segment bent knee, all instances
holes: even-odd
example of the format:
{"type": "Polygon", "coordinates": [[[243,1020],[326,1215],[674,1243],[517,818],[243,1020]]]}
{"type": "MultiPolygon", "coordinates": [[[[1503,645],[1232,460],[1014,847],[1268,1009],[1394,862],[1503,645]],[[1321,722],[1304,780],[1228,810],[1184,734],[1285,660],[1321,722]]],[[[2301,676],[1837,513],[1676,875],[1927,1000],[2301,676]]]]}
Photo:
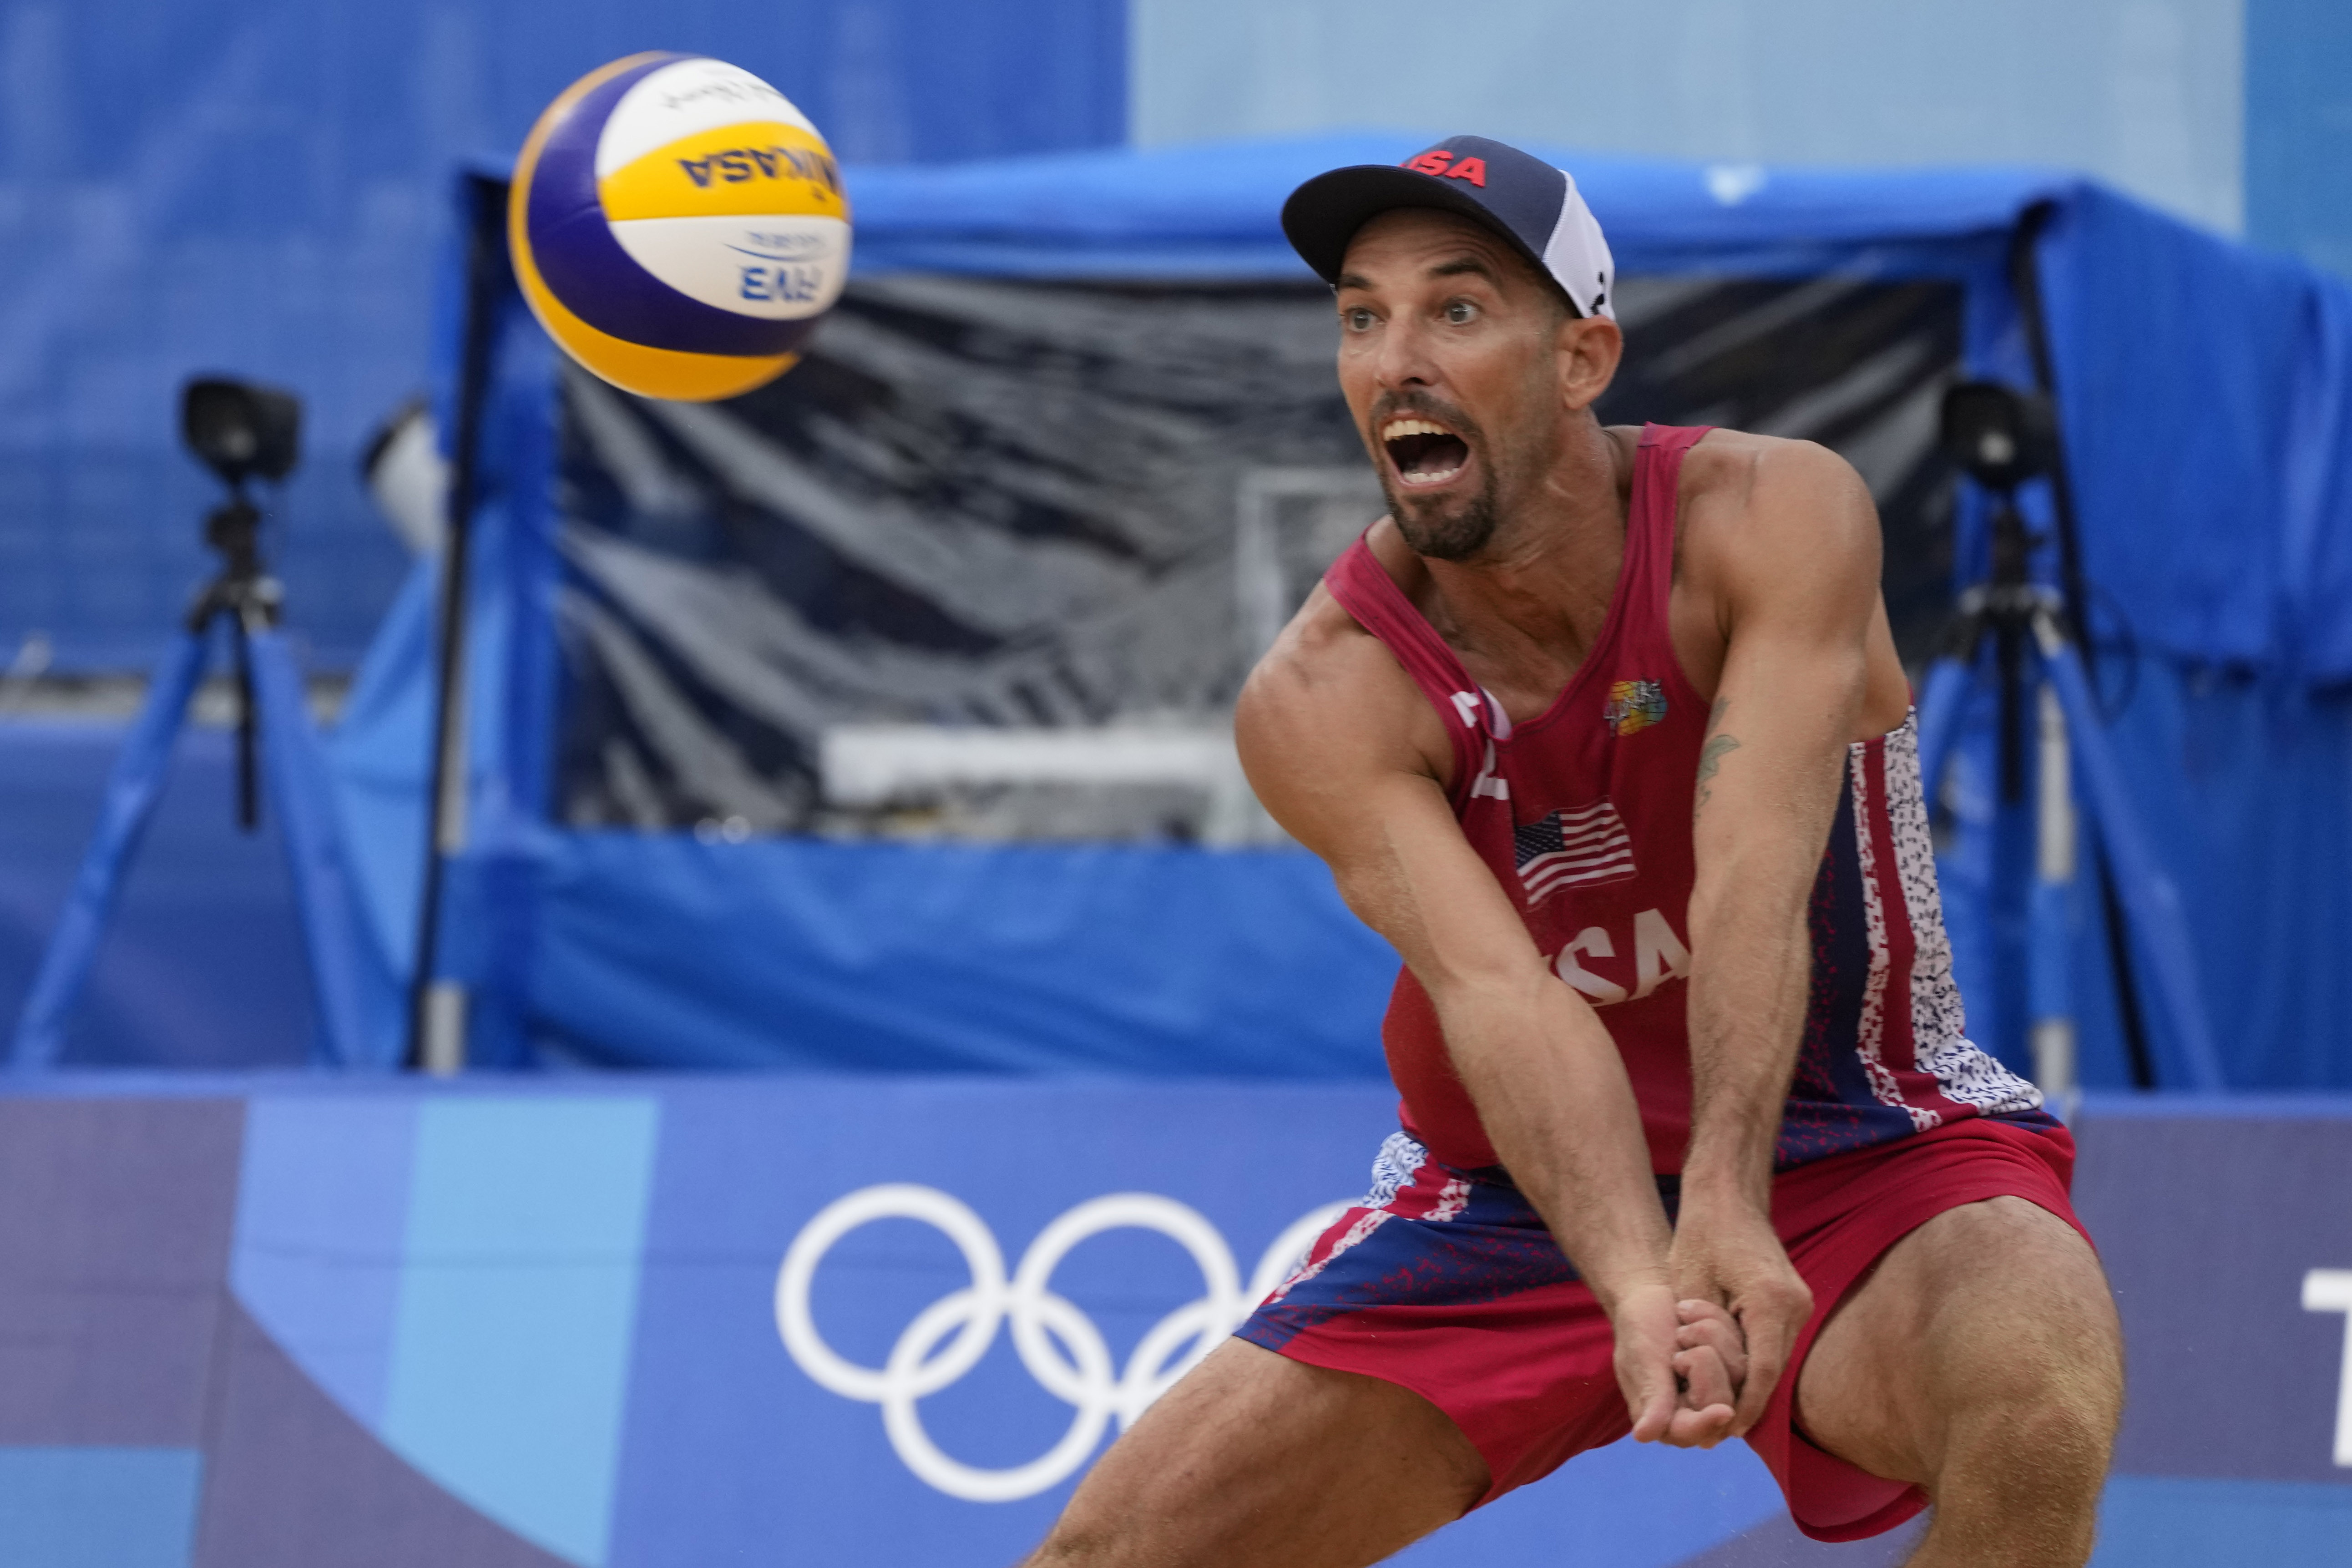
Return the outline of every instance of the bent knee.
{"type": "Polygon", "coordinates": [[[2055,1464],[2079,1456],[2103,1468],[2120,1421],[2123,1393],[2121,1349],[2110,1312],[2084,1311],[2072,1320],[2044,1320],[2032,1333],[2016,1336],[1991,1364],[1948,1380],[1943,1407],[1946,1448],[1972,1450],[1981,1457],[2018,1456],[2021,1460],[2055,1464]]]}
{"type": "Polygon", "coordinates": [[[2107,1473],[2119,1419],[2119,1402],[2098,1379],[2076,1375],[2002,1399],[1975,1401],[1950,1415],[1940,1459],[1928,1489],[1940,1507],[1973,1500],[2021,1518],[2040,1514],[2076,1515],[2095,1505],[2107,1473]]]}

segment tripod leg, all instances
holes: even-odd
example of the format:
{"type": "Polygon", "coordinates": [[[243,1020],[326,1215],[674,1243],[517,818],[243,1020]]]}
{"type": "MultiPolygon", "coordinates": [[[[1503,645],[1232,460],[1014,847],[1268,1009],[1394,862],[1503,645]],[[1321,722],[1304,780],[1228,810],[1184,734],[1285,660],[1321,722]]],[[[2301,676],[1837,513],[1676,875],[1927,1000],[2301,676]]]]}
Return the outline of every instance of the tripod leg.
{"type": "Polygon", "coordinates": [[[1927,671],[1917,704],[1917,742],[1923,792],[1932,808],[1971,684],[1971,666],[1960,658],[1946,657],[1936,659],[1927,671]]]}
{"type": "Polygon", "coordinates": [[[236,735],[238,819],[240,829],[248,834],[256,831],[259,821],[259,798],[256,755],[256,730],[259,721],[257,711],[248,632],[241,618],[232,616],[230,621],[238,707],[236,735]]]}
{"type": "Polygon", "coordinates": [[[2106,743],[2081,662],[2047,611],[2035,618],[2034,632],[2050,681],[2063,707],[2091,808],[2126,910],[2148,958],[2151,981],[2181,1047],[2191,1088],[2218,1092],[2226,1085],[2178,890],[2161,868],[2139,826],[2119,767],[2106,743]]]}
{"type": "Polygon", "coordinates": [[[370,1051],[362,989],[362,931],[353,901],[329,776],[305,703],[303,685],[281,633],[262,628],[250,633],[248,641],[261,721],[261,742],[305,942],[320,1025],[312,1065],[346,1068],[391,1065],[390,1051],[370,1051]]]}
{"type": "Polygon", "coordinates": [[[165,779],[173,743],[205,662],[205,632],[200,628],[178,634],[154,671],[142,709],[115,761],[95,831],[20,1014],[10,1055],[11,1065],[19,1070],[52,1066],[62,1049],[65,1025],[91,969],[121,877],[165,779]]]}

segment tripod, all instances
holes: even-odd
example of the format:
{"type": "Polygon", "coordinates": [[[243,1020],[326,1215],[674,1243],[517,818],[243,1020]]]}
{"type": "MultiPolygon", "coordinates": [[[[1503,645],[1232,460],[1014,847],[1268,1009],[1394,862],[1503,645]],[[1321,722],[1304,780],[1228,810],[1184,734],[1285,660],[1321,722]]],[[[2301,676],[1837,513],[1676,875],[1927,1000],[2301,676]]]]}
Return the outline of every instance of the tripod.
{"type": "Polygon", "coordinates": [[[1948,652],[1930,665],[1918,706],[1922,784],[1932,799],[1969,695],[1981,679],[1998,681],[2003,794],[2013,800],[2024,795],[2025,693],[2037,693],[2039,762],[2033,972],[2035,1077],[2046,1090],[2063,1094],[2074,1089],[2074,1035],[2064,981],[2063,902],[2074,871],[2073,773],[2079,760],[2084,805],[2104,847],[2127,922],[2111,930],[2111,940],[2124,944],[2136,933],[2149,959],[2156,996],[2171,1025],[2189,1088],[2216,1092],[2225,1085],[2178,890],[2157,861],[2132,806],[2122,771],[2107,743],[2082,659],[2066,632],[2065,602],[2057,590],[2031,581],[2030,556],[2038,542],[2015,504],[2015,485],[1978,474],[1993,498],[1990,575],[1962,595],[1948,652]]]}
{"type": "Polygon", "coordinates": [[[265,570],[257,542],[261,515],[236,477],[229,499],[205,520],[206,542],[224,558],[221,573],[201,590],[151,679],[147,697],[111,771],[98,825],[19,1017],[9,1064],[19,1070],[54,1066],[62,1050],[66,1024],[94,963],[106,924],[131,857],[160,794],[187,707],[205,671],[213,626],[225,621],[230,637],[237,693],[238,816],[248,832],[259,823],[260,772],[266,770],[281,821],[283,844],[305,939],[319,1026],[310,1053],[313,1066],[367,1065],[383,1054],[368,1049],[362,1009],[359,930],[352,904],[323,753],[309,714],[302,680],[277,623],[282,588],[265,570]]]}

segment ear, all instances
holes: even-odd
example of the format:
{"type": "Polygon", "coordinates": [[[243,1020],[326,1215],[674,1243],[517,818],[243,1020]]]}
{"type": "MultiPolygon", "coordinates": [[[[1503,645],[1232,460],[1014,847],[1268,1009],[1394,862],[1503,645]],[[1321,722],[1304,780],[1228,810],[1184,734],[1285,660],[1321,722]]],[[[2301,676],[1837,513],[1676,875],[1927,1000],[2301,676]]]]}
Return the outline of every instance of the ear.
{"type": "Polygon", "coordinates": [[[1573,411],[1587,408],[1609,388],[1622,356],[1622,333],[1615,321],[1606,317],[1569,317],[1561,321],[1556,343],[1560,394],[1564,406],[1573,411]]]}

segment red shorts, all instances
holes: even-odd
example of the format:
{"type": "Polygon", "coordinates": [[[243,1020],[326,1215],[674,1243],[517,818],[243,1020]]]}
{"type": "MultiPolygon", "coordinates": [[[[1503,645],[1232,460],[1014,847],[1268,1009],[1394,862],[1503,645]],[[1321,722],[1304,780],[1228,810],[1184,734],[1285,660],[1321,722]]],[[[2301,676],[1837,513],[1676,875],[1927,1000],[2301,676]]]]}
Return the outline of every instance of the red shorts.
{"type": "MultiPolygon", "coordinates": [[[[1545,1476],[1576,1454],[1627,1436],[1631,1423],[1613,1373],[1612,1331],[1604,1314],[1532,1208],[1498,1170],[1462,1172],[1437,1163],[1403,1133],[1382,1146],[1371,1193],[1320,1237],[1298,1271],[1237,1331],[1239,1337],[1306,1363],[1377,1377],[1419,1393],[1451,1417],[1486,1458],[1493,1482],[1480,1504],[1545,1476]]],[[[1774,1179],[1773,1224],[1815,1300],[1787,1373],[1747,1440],[1773,1472],[1798,1527],[1818,1541],[1848,1542],[1888,1531],[1923,1510],[1927,1500],[1918,1487],[1874,1477],[1813,1446],[1792,1424],[1796,1377],[1821,1326],[1851,1288],[1896,1240],[1943,1210],[1998,1196],[2021,1196],[2082,1229],[2067,1198],[2075,1146],[2055,1122],[1974,1119],[1800,1166],[1774,1179]]]]}

